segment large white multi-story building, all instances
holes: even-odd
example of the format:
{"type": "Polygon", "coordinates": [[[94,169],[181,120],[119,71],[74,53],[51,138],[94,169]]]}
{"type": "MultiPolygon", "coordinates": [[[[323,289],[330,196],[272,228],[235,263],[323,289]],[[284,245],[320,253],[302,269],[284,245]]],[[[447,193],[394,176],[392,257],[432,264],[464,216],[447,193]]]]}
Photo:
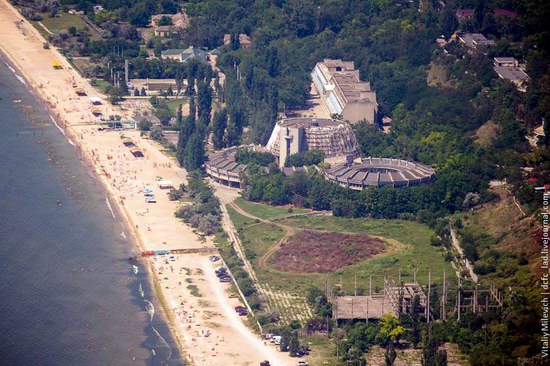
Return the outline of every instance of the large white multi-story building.
{"type": "Polygon", "coordinates": [[[376,93],[370,88],[370,83],[361,81],[359,77],[359,71],[355,69],[353,61],[347,61],[326,59],[321,62],[317,63],[311,74],[314,85],[323,103],[329,111],[331,115],[340,115],[344,120],[354,123],[364,120],[370,123],[376,123],[377,107],[376,93]]]}

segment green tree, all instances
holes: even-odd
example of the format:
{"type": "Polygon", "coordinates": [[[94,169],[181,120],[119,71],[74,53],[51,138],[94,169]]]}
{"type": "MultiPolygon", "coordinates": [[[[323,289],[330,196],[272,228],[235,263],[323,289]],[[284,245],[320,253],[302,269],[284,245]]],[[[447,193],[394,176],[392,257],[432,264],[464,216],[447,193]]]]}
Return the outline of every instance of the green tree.
{"type": "Polygon", "coordinates": [[[152,122],[146,119],[142,119],[142,120],[138,122],[138,127],[140,130],[141,131],[148,131],[150,130],[152,126],[152,122]]]}
{"type": "Polygon", "coordinates": [[[176,152],[176,156],[180,166],[185,166],[185,160],[187,157],[187,150],[186,148],[189,140],[194,133],[196,129],[195,114],[195,106],[194,99],[192,96],[190,99],[190,114],[185,119],[184,123],[182,123],[180,129],[178,139],[178,143],[176,152]]]}
{"type": "Polygon", "coordinates": [[[288,349],[291,356],[295,356],[299,355],[300,347],[300,345],[297,332],[296,333],[295,331],[291,333],[288,349]]]}
{"type": "Polygon", "coordinates": [[[440,14],[440,26],[442,34],[448,39],[454,32],[458,27],[458,21],[456,18],[454,9],[449,7],[445,7],[444,11],[440,14]]]}
{"type": "Polygon", "coordinates": [[[161,26],[168,26],[173,25],[173,23],[171,17],[167,16],[163,16],[158,22],[158,25],[161,26]]]}
{"type": "Polygon", "coordinates": [[[224,138],[225,130],[227,127],[227,111],[225,108],[220,111],[217,111],[214,116],[213,137],[213,141],[214,149],[218,150],[225,147],[225,142],[224,138]]]}
{"type": "Polygon", "coordinates": [[[382,345],[388,345],[389,342],[398,343],[401,336],[404,334],[405,330],[397,318],[392,315],[388,313],[382,316],[379,321],[380,329],[378,337],[378,342],[382,345]]]}
{"type": "Polygon", "coordinates": [[[281,333],[281,338],[279,347],[281,352],[285,352],[289,351],[289,347],[292,336],[291,332],[286,328],[285,327],[281,333]]]}
{"type": "Polygon", "coordinates": [[[232,50],[236,50],[240,48],[240,43],[239,34],[237,33],[232,33],[231,36],[230,41],[230,45],[232,50]]]}
{"type": "Polygon", "coordinates": [[[204,162],[205,158],[204,146],[204,142],[201,135],[195,131],[191,136],[185,148],[184,166],[187,171],[192,171],[200,168],[204,162]]]}
{"type": "Polygon", "coordinates": [[[182,109],[182,105],[181,103],[178,107],[176,118],[177,124],[177,126],[181,128],[183,121],[183,114],[182,109]]]}
{"type": "Polygon", "coordinates": [[[162,133],[162,128],[159,126],[152,126],[149,133],[149,136],[152,140],[159,141],[161,140],[163,136],[162,133]]]}
{"type": "Polygon", "coordinates": [[[228,124],[226,132],[226,136],[225,140],[226,142],[226,146],[234,146],[239,145],[240,141],[241,133],[238,128],[232,120],[228,124]]]}
{"type": "Polygon", "coordinates": [[[198,110],[198,117],[199,121],[202,126],[207,127],[210,123],[211,118],[212,100],[212,89],[207,81],[202,81],[198,83],[198,94],[197,98],[198,110]]]}

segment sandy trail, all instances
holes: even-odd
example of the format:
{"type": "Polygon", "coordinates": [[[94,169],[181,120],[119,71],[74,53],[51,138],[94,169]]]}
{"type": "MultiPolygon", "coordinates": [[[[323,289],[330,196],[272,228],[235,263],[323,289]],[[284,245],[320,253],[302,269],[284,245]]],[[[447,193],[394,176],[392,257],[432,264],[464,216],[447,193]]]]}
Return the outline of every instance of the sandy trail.
{"type": "Polygon", "coordinates": [[[219,287],[215,285],[217,278],[212,271],[208,271],[207,268],[204,268],[207,274],[207,278],[214,290],[215,295],[217,299],[222,306],[222,308],[227,318],[235,329],[253,346],[255,351],[262,355],[265,360],[270,360],[271,365],[277,366],[281,365],[285,365],[287,361],[282,357],[280,352],[276,351],[275,347],[266,347],[263,341],[262,341],[250,333],[249,329],[243,324],[239,316],[234,309],[225,299],[226,296],[219,287]]]}

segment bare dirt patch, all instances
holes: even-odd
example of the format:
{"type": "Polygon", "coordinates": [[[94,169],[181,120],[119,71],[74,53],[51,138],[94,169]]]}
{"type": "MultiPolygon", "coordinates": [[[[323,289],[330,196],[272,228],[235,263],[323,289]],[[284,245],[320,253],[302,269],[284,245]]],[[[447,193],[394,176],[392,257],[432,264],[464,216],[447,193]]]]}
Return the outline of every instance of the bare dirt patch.
{"type": "Polygon", "coordinates": [[[490,120],[478,128],[476,132],[474,141],[479,144],[484,146],[491,145],[496,138],[498,133],[498,126],[495,121],[490,120]]]}
{"type": "Polygon", "coordinates": [[[283,271],[289,271],[305,273],[310,273],[314,272],[321,273],[330,272],[345,266],[358,262],[382,252],[384,249],[384,243],[381,239],[372,237],[362,234],[350,234],[323,232],[319,232],[308,230],[303,230],[282,244],[275,254],[273,266],[278,270],[283,271]]]}

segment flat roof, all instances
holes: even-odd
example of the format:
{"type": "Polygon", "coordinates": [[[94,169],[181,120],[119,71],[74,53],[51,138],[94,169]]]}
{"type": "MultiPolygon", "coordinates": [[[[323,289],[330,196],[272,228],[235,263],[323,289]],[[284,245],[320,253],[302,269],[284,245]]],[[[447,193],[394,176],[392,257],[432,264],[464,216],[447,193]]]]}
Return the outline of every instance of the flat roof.
{"type": "Polygon", "coordinates": [[[340,120],[321,118],[299,117],[297,118],[290,118],[282,120],[278,123],[281,127],[291,127],[289,126],[304,127],[312,126],[327,127],[336,126],[346,123],[340,120]]]}
{"type": "Polygon", "coordinates": [[[515,81],[525,81],[530,79],[528,75],[521,69],[518,67],[497,66],[493,68],[499,75],[500,76],[505,79],[515,81]]]}
{"type": "Polygon", "coordinates": [[[178,56],[186,50],[180,49],[168,49],[161,52],[162,57],[163,56],[178,56]]]}

